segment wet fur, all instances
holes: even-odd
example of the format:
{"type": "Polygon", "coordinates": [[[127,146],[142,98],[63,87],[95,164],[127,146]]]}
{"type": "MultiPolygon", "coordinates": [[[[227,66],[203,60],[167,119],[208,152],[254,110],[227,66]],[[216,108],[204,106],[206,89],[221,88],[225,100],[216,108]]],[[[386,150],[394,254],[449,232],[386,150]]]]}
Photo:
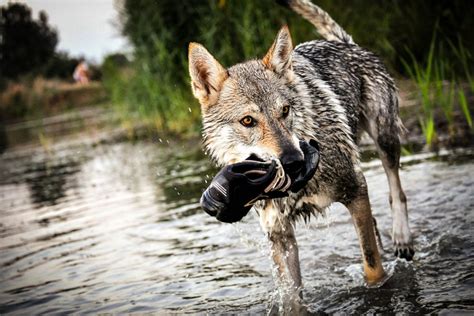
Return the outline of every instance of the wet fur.
{"type": "Polygon", "coordinates": [[[243,160],[253,153],[264,159],[279,157],[299,152],[298,139],[315,139],[320,145],[320,163],[315,176],[302,191],[285,198],[258,203],[255,207],[259,212],[261,224],[272,242],[274,258],[282,276],[288,278],[296,288],[301,288],[301,274],[299,270],[297,247],[292,223],[302,217],[306,219],[312,214],[322,211],[333,202],[340,202],[347,206],[352,216],[361,245],[367,280],[372,283],[379,281],[384,274],[375,240],[374,227],[365,179],[361,170],[357,144],[362,132],[366,131],[374,140],[389,179],[391,203],[394,216],[394,242],[398,255],[412,255],[411,238],[407,222],[406,199],[400,184],[398,169],[400,150],[399,136],[403,130],[398,114],[398,99],[395,84],[383,64],[377,56],[353,43],[352,39],[320,8],[305,0],[284,1],[288,6],[308,19],[328,41],[319,40],[302,43],[293,49],[288,29],[283,28],[265,57],[260,60],[252,60],[225,69],[199,44],[190,45],[190,71],[194,93],[201,103],[204,144],[208,152],[219,164],[223,165],[243,160]],[[250,128],[243,127],[238,121],[249,114],[257,120],[257,126],[250,128]],[[281,110],[286,104],[292,108],[289,117],[282,117],[281,110]],[[282,253],[291,253],[286,258],[282,253]]]}
{"type": "MultiPolygon", "coordinates": [[[[360,133],[368,128],[368,120],[374,121],[376,126],[384,126],[383,136],[379,138],[383,147],[396,145],[401,126],[398,116],[398,103],[395,85],[379,58],[375,55],[354,44],[324,41],[311,41],[297,46],[293,51],[292,62],[294,76],[291,80],[276,77],[265,68],[259,59],[230,67],[227,71],[230,78],[235,78],[234,90],[222,92],[221,102],[232,104],[211,107],[203,118],[203,134],[205,147],[214,159],[222,165],[244,159],[251,153],[247,151],[242,157],[229,157],[240,144],[248,142],[245,128],[229,133],[225,124],[235,124],[246,112],[239,113],[235,108],[249,106],[244,103],[250,101],[258,111],[268,112],[271,117],[274,100],[284,99],[292,106],[293,116],[288,128],[292,130],[298,139],[317,139],[321,149],[320,165],[314,178],[303,191],[288,198],[274,201],[280,210],[293,220],[300,216],[306,217],[313,213],[322,211],[327,205],[320,205],[300,199],[304,195],[323,194],[331,200],[343,203],[349,202],[357,194],[358,186],[355,170],[359,168],[359,157],[357,143],[360,133]],[[249,100],[242,100],[235,94],[235,90],[246,96],[249,100]]],[[[282,137],[275,143],[266,145],[275,147],[288,140],[282,137]]],[[[278,131],[273,131],[273,135],[278,137],[278,131]]],[[[390,158],[391,164],[395,163],[395,158],[390,158]]]]}

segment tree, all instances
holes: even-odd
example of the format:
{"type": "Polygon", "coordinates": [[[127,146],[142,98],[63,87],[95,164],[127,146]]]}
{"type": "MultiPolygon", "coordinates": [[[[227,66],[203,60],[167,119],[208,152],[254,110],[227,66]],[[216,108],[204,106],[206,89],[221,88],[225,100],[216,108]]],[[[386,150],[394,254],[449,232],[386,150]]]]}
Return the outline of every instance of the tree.
{"type": "Polygon", "coordinates": [[[58,39],[57,31],[49,25],[47,16],[44,11],[40,11],[38,20],[33,20],[31,10],[27,5],[20,3],[10,3],[6,6],[2,6],[0,14],[0,77],[5,77],[11,79],[15,79],[20,75],[37,69],[48,61],[54,54],[58,39]]]}

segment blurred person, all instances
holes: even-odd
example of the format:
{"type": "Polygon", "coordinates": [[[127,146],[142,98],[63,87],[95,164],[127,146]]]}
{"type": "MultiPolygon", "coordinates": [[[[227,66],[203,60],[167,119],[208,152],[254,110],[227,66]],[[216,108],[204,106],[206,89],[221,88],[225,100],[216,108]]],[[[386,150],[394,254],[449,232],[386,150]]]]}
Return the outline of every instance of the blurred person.
{"type": "Polygon", "coordinates": [[[88,84],[90,80],[89,79],[89,69],[87,64],[84,58],[81,58],[78,65],[76,67],[73,74],[73,77],[76,83],[84,84],[88,84]]]}

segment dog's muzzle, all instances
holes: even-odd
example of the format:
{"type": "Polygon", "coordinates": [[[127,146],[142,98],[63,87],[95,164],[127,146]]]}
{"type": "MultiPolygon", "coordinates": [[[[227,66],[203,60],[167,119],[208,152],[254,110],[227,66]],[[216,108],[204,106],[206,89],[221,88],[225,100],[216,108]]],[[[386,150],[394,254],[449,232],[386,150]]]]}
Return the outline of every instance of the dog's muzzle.
{"type": "Polygon", "coordinates": [[[297,192],[301,190],[315,174],[319,161],[319,147],[316,141],[312,140],[308,142],[300,141],[300,147],[305,157],[303,165],[296,168],[282,165],[279,160],[272,160],[268,162],[260,161],[254,156],[249,157],[247,160],[226,166],[216,175],[210,185],[203,194],[200,201],[202,208],[210,215],[215,217],[221,221],[230,223],[240,221],[249,211],[255,202],[262,199],[272,199],[288,196],[288,191],[297,192]]]}
{"type": "Polygon", "coordinates": [[[296,174],[289,174],[292,178],[292,184],[290,190],[295,193],[301,190],[308,182],[314,175],[317,169],[319,162],[319,147],[318,143],[314,140],[308,141],[310,142],[300,141],[300,147],[303,152],[304,156],[304,164],[299,170],[296,174]]]}

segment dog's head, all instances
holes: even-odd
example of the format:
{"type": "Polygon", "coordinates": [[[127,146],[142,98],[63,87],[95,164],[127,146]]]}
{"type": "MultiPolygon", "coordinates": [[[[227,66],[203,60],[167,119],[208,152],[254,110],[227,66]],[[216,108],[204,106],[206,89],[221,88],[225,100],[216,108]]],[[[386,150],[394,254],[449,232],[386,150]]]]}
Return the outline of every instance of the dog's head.
{"type": "Polygon", "coordinates": [[[203,133],[206,147],[213,157],[222,165],[241,161],[253,154],[264,160],[272,158],[279,158],[284,165],[297,167],[302,163],[304,158],[297,138],[293,131],[292,126],[295,113],[293,106],[297,99],[296,92],[291,88],[291,84],[294,79],[291,60],[293,48],[289,30],[285,25],[279,32],[273,44],[263,59],[253,60],[238,64],[226,69],[200,44],[191,43],[189,47],[189,69],[193,94],[200,101],[203,121],[203,133]]]}

